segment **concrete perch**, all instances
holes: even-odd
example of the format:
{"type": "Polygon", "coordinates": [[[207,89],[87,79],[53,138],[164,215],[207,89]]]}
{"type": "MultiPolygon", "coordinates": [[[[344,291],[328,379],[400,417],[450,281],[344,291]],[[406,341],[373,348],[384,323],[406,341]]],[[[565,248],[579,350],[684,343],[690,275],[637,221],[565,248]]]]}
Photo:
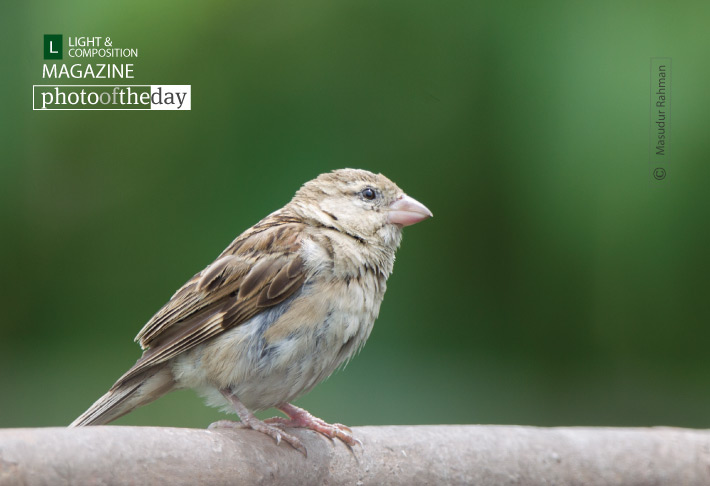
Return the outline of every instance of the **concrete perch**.
{"type": "Polygon", "coordinates": [[[286,444],[276,445],[272,439],[251,430],[224,430],[214,431],[172,428],[104,426],[77,428],[0,429],[0,485],[172,485],[294,485],[298,484],[417,485],[471,484],[483,486],[524,485],[710,485],[710,431],[673,428],[544,428],[513,426],[399,426],[359,427],[352,429],[364,445],[351,450],[340,441],[331,441],[309,430],[293,430],[308,448],[308,458],[286,444]]]}

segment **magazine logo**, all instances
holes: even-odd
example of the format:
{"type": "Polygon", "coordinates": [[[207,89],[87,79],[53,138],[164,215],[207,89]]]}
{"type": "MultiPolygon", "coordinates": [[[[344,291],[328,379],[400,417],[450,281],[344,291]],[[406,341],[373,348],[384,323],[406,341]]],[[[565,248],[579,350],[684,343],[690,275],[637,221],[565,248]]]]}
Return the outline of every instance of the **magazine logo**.
{"type": "Polygon", "coordinates": [[[42,83],[33,85],[33,110],[191,110],[191,85],[121,84],[135,82],[136,76],[134,59],[139,57],[139,48],[123,45],[121,40],[117,43],[109,36],[52,34],[45,34],[43,40],[43,63],[40,71],[42,83]],[[68,84],[74,82],[95,83],[104,80],[117,84],[68,84]],[[66,84],[43,84],[61,82],[66,79],[66,84]]]}

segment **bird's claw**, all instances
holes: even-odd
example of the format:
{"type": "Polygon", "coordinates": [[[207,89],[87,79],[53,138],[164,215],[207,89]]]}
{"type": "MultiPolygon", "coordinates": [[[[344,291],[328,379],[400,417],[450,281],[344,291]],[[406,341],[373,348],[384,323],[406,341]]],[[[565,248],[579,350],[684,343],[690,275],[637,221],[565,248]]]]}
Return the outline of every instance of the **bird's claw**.
{"type": "Polygon", "coordinates": [[[287,404],[278,408],[288,415],[289,419],[281,417],[275,417],[265,420],[265,423],[281,428],[287,427],[302,428],[307,428],[317,432],[332,440],[336,438],[340,440],[351,447],[359,444],[362,448],[362,443],[359,439],[355,438],[350,428],[342,424],[336,423],[330,424],[312,415],[304,409],[287,404]]]}
{"type": "Polygon", "coordinates": [[[263,421],[259,420],[255,418],[249,419],[245,422],[237,422],[229,420],[221,420],[213,423],[208,426],[209,431],[221,428],[248,428],[265,434],[274,439],[278,447],[282,440],[290,445],[295,449],[307,456],[307,451],[300,440],[294,436],[286,433],[280,429],[280,425],[272,425],[263,421]]]}

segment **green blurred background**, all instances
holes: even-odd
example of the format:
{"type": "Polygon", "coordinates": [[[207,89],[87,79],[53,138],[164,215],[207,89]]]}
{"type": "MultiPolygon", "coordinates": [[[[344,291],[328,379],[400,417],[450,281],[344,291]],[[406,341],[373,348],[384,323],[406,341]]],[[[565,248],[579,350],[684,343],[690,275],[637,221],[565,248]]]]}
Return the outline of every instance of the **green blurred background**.
{"type": "MultiPolygon", "coordinates": [[[[436,218],[407,229],[379,319],[367,346],[350,364],[296,403],[325,419],[349,424],[488,423],[547,425],[666,425],[710,427],[709,193],[710,4],[653,2],[527,2],[324,0],[72,2],[6,2],[0,7],[2,86],[0,189],[0,427],[67,425],[97,398],[141,355],[132,337],[181,284],[211,261],[237,234],[286,202],[300,185],[323,171],[353,166],[384,173],[434,212],[436,218]],[[32,112],[30,86],[41,83],[43,34],[111,36],[115,46],[138,47],[135,84],[192,84],[192,112],[32,112]],[[649,177],[649,57],[673,57],[672,160],[663,183],[649,177]]],[[[188,390],[172,394],[121,419],[118,423],[202,427],[224,416],[188,390]]]]}

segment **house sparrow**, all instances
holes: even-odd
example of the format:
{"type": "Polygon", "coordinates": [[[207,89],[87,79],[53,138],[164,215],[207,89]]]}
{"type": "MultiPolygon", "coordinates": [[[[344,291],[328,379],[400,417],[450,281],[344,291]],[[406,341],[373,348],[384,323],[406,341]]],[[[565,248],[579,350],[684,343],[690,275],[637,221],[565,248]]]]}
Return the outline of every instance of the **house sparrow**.
{"type": "Polygon", "coordinates": [[[213,263],[189,280],[149,321],[136,337],[144,352],[140,359],[114,384],[112,388],[69,426],[104,425],[174,389],[193,388],[210,404],[238,414],[242,423],[222,420],[209,427],[248,427],[271,436],[278,443],[283,440],[305,453],[300,440],[284,431],[284,427],[305,427],[352,445],[358,443],[347,426],[327,423],[288,403],[309,391],[362,348],[374,325],[402,236],[402,228],[433,216],[431,212],[382,175],[356,169],[343,169],[321,175],[303,185],[290,202],[238,236],[213,263]],[[259,420],[251,412],[276,407],[290,417],[259,420]]]}

